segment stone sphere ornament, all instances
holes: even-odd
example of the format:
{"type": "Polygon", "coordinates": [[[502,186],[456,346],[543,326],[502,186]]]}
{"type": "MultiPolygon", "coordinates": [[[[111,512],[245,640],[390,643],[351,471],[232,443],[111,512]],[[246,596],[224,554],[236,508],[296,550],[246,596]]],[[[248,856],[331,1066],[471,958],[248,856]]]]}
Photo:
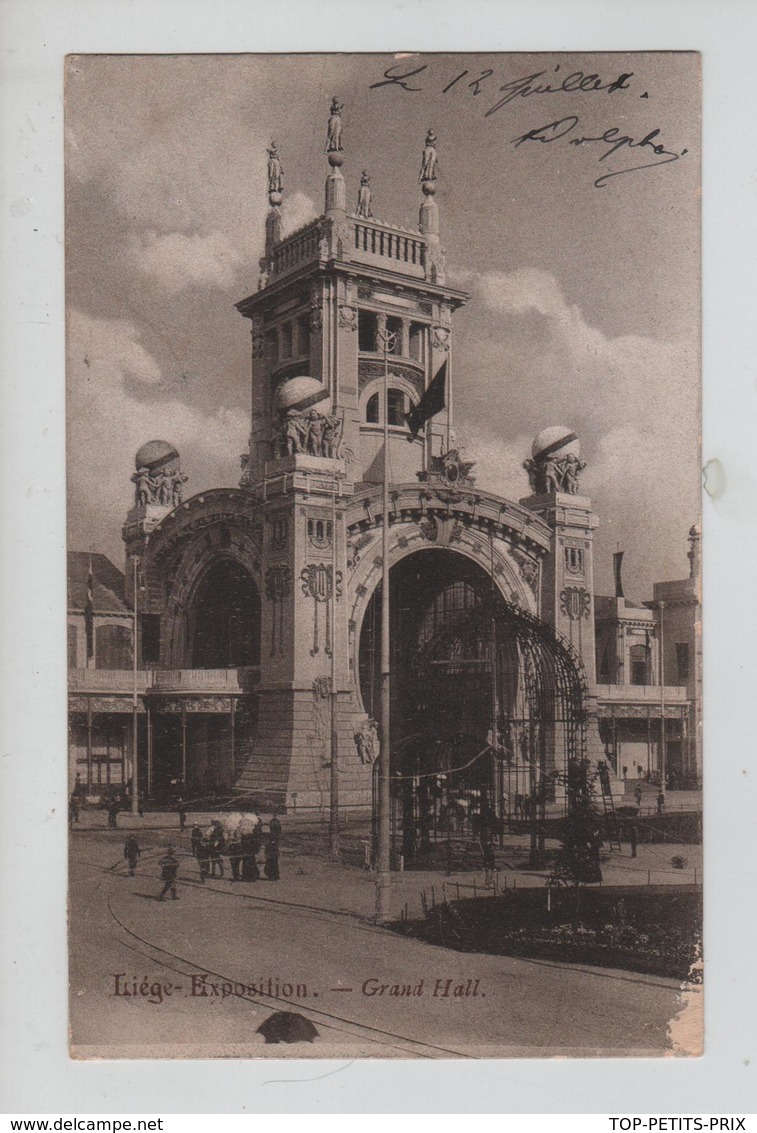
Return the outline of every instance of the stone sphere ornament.
{"type": "Polygon", "coordinates": [[[338,151],[328,152],[327,159],[332,168],[340,167],[343,165],[344,157],[343,153],[338,151]]]}
{"type": "Polygon", "coordinates": [[[144,468],[151,472],[161,469],[178,465],[180,458],[177,450],[171,443],[161,440],[152,440],[140,447],[135,457],[135,468],[139,470],[144,468]]]}
{"type": "Polygon", "coordinates": [[[549,456],[559,459],[569,455],[580,457],[581,448],[579,439],[573,430],[565,426],[550,426],[540,431],[535,438],[532,445],[532,455],[535,460],[545,459],[549,456]]]}
{"type": "Polygon", "coordinates": [[[278,192],[270,192],[269,195],[269,202],[272,207],[279,207],[282,203],[283,197],[282,193],[278,192]]]}

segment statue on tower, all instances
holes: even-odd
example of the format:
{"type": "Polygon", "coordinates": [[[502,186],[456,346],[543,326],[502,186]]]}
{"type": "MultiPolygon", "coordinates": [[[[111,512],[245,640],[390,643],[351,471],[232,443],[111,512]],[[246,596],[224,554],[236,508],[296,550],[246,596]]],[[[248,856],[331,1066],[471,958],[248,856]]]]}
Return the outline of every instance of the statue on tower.
{"type": "MultiPolygon", "coordinates": [[[[267,172],[268,180],[268,189],[269,197],[275,194],[280,195],[283,191],[283,172],[278,151],[277,143],[273,140],[270,146],[267,150],[268,156],[268,168],[267,172]]],[[[272,205],[276,202],[271,201],[272,205]]]]}
{"type": "Polygon", "coordinates": [[[342,143],[342,123],[341,114],[343,107],[337,96],[334,96],[331,103],[326,150],[326,154],[339,153],[343,150],[342,143]]]}
{"type": "Polygon", "coordinates": [[[436,135],[433,129],[429,128],[426,138],[422,158],[422,163],[419,178],[419,183],[427,182],[432,182],[436,180],[436,176],[438,157],[436,149],[436,135]]]}
{"type": "Polygon", "coordinates": [[[356,215],[368,219],[373,217],[371,206],[372,202],[372,197],[370,185],[370,178],[367,170],[362,170],[356,215]]]}

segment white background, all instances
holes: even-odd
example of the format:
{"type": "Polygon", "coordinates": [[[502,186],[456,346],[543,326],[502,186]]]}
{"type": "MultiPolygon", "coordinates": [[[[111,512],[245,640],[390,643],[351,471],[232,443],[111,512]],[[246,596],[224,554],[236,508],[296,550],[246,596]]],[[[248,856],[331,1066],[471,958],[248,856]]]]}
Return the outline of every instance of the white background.
{"type": "Polygon", "coordinates": [[[0,219],[2,262],[0,517],[1,736],[0,895],[2,918],[0,1109],[25,1113],[405,1112],[508,1113],[734,1113],[755,1110],[756,1031],[755,850],[754,671],[757,502],[755,292],[757,6],[749,0],[549,3],[526,0],[319,3],[315,0],[0,0],[0,59],[2,65],[0,219]],[[532,1061],[325,1063],[72,1063],[67,1058],[65,913],[66,771],[62,58],[69,52],[387,51],[400,49],[513,51],[694,49],[704,54],[704,456],[716,500],[704,499],[706,687],[706,1056],[701,1060],[532,1061]]]}

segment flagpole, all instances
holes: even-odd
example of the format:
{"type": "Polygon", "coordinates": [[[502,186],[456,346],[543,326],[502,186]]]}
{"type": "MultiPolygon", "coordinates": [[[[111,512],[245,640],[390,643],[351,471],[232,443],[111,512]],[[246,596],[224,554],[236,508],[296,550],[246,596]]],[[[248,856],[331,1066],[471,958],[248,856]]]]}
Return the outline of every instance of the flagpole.
{"type": "Polygon", "coordinates": [[[383,406],[383,440],[384,446],[382,498],[383,509],[382,528],[382,592],[381,615],[381,708],[378,786],[378,826],[376,920],[379,924],[387,923],[391,918],[389,907],[391,880],[390,777],[390,594],[389,561],[389,470],[388,353],[393,334],[383,329],[381,335],[384,357],[383,406]]]}
{"type": "Polygon", "coordinates": [[[337,860],[340,856],[339,801],[339,769],[337,699],[336,626],[337,570],[337,522],[336,485],[332,499],[332,534],[331,605],[331,688],[330,692],[331,710],[330,728],[331,734],[330,749],[330,854],[337,860]]]}
{"type": "Polygon", "coordinates": [[[138,742],[138,576],[139,556],[133,555],[133,562],[133,665],[132,714],[132,776],[131,809],[132,815],[136,817],[139,813],[138,760],[137,752],[138,742]]]}
{"type": "Polygon", "coordinates": [[[448,339],[448,365],[446,378],[447,422],[447,436],[446,451],[449,452],[451,447],[451,425],[453,404],[452,401],[453,396],[452,389],[452,337],[450,332],[448,339]]]}

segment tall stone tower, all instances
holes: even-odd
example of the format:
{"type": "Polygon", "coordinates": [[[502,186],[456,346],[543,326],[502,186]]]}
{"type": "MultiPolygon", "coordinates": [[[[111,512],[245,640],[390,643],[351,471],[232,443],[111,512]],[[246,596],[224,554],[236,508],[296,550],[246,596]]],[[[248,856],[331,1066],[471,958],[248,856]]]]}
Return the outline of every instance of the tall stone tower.
{"type": "Polygon", "coordinates": [[[355,760],[355,733],[360,717],[350,645],[351,626],[346,591],[348,556],[345,515],[357,492],[377,483],[382,477],[384,418],[388,416],[390,435],[388,459],[392,483],[416,483],[434,457],[447,450],[452,435],[449,405],[426,426],[425,435],[409,443],[405,415],[416,405],[451,353],[451,314],[467,297],[445,286],[436,201],[436,137],[430,130],[423,150],[421,176],[423,194],[418,231],[397,228],[375,218],[369,173],[363,171],[354,212],[349,212],[343,168],[342,103],[332,99],[326,142],[327,166],[324,214],[292,234],[282,237],[283,173],[277,143],[268,148],[268,215],[258,291],[236,305],[252,327],[252,428],[240,486],[250,492],[263,522],[260,571],[264,581],[258,723],[255,747],[266,759],[252,760],[241,785],[262,796],[274,780],[289,805],[318,805],[327,797],[332,750],[338,752],[342,803],[366,803],[370,797],[370,764],[355,760]],[[389,373],[385,397],[385,367],[389,373]]]}

